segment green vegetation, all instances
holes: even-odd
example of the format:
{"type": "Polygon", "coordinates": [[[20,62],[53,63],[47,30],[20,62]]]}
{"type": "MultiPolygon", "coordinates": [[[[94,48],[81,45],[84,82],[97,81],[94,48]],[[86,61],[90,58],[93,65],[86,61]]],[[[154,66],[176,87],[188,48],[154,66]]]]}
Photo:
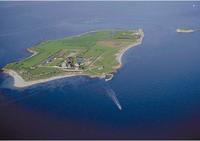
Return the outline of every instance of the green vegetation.
{"type": "Polygon", "coordinates": [[[188,33],[196,31],[195,30],[191,28],[185,27],[181,27],[183,28],[178,28],[177,27],[176,32],[184,33],[188,33]]]}
{"type": "Polygon", "coordinates": [[[85,74],[98,76],[107,74],[113,72],[115,68],[119,65],[115,55],[128,46],[132,45],[141,41],[141,39],[143,36],[143,31],[141,30],[129,31],[131,30],[108,30],[106,31],[99,31],[86,33],[79,36],[69,37],[57,40],[52,40],[43,42],[36,46],[29,48],[29,51],[35,52],[35,55],[20,61],[9,64],[4,67],[4,69],[10,69],[15,71],[22,76],[23,79],[27,81],[48,78],[54,76],[69,74],[85,74]]]}

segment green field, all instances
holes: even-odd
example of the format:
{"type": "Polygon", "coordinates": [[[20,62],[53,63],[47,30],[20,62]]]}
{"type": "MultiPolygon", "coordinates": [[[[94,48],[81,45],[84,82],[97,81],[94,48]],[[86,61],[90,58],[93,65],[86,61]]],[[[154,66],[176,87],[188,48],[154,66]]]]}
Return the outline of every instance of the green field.
{"type": "Polygon", "coordinates": [[[62,39],[56,40],[45,41],[36,46],[29,48],[29,50],[38,53],[31,57],[25,59],[18,62],[11,63],[5,66],[4,69],[10,69],[15,71],[21,75],[23,79],[27,81],[34,80],[42,79],[60,75],[81,73],[90,75],[94,75],[99,76],[104,74],[113,73],[114,69],[118,64],[116,59],[116,55],[119,51],[128,46],[135,43],[140,42],[143,35],[143,30],[106,30],[104,31],[100,31],[90,32],[83,34],[79,36],[67,37],[62,39]],[[71,59],[72,63],[65,60],[67,59],[71,59]],[[78,64],[78,59],[83,61],[78,64]]]}
{"type": "Polygon", "coordinates": [[[195,30],[191,28],[185,27],[180,27],[182,28],[177,28],[176,30],[177,32],[181,32],[185,33],[194,32],[195,30]]]}

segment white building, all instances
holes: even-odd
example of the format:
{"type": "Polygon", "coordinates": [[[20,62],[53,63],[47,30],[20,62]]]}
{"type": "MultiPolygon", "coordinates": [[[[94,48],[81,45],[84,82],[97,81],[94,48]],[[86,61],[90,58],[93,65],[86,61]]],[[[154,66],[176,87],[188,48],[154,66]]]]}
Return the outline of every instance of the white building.
{"type": "Polygon", "coordinates": [[[63,62],[61,65],[62,68],[66,68],[66,62],[63,62]]]}

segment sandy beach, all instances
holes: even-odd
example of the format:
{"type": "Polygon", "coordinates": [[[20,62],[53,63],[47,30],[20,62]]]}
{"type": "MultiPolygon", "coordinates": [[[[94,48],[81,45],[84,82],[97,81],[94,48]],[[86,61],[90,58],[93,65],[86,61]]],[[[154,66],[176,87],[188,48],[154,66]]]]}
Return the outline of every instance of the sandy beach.
{"type": "Polygon", "coordinates": [[[102,78],[106,77],[104,75],[98,76],[94,75],[82,74],[84,73],[76,74],[78,73],[74,74],[69,74],[57,76],[45,79],[36,80],[32,81],[25,81],[16,71],[12,70],[4,70],[4,74],[5,73],[13,77],[14,80],[13,85],[16,87],[21,88],[30,86],[36,84],[43,83],[59,79],[68,77],[79,76],[88,76],[92,78],[96,78],[97,77],[102,78]]]}
{"type": "MultiPolygon", "coordinates": [[[[51,81],[58,79],[69,77],[76,76],[88,76],[92,78],[98,77],[101,78],[105,78],[105,75],[97,76],[93,76],[86,74],[81,73],[79,74],[75,73],[77,74],[70,74],[58,76],[53,77],[45,79],[36,80],[32,81],[25,81],[16,71],[12,70],[10,70],[4,69],[3,71],[8,74],[13,77],[14,81],[13,85],[16,87],[20,88],[27,87],[32,85],[46,82],[51,81]]],[[[129,49],[136,46],[141,44],[144,36],[144,34],[142,34],[142,36],[138,42],[130,45],[124,48],[117,54],[116,53],[116,58],[119,63],[119,65],[114,68],[115,70],[115,71],[121,67],[122,65],[122,58],[124,53],[129,49]]],[[[37,54],[38,53],[31,50],[27,50],[32,53],[31,57],[37,54]]]]}
{"type": "MultiPolygon", "coordinates": [[[[125,52],[131,48],[139,45],[142,43],[144,36],[144,34],[142,34],[142,36],[138,42],[130,45],[121,50],[116,56],[116,58],[119,63],[119,65],[115,68],[117,69],[121,68],[122,64],[122,58],[125,52]]],[[[142,32],[144,31],[142,30],[141,30],[142,32]]]]}
{"type": "MultiPolygon", "coordinates": [[[[42,79],[33,81],[26,81],[16,72],[12,70],[5,70],[3,71],[13,77],[14,81],[14,86],[17,87],[21,88],[24,87],[30,86],[35,84],[42,83],[54,80],[63,78],[68,77],[76,76],[80,74],[67,75],[57,76],[46,79],[42,79]]],[[[81,73],[80,75],[82,75],[81,73]]]]}

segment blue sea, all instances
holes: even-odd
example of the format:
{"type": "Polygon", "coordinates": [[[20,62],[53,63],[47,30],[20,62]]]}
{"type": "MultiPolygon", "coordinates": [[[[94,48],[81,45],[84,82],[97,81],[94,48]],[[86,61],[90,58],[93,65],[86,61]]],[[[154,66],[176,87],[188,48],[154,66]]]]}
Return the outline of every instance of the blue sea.
{"type": "Polygon", "coordinates": [[[71,36],[94,30],[105,29],[135,29],[142,28],[145,34],[144,39],[142,44],[127,51],[122,58],[123,63],[122,68],[117,71],[112,80],[107,82],[98,78],[91,78],[84,76],[65,78],[24,88],[17,88],[13,87],[13,78],[3,73],[0,73],[0,139],[200,139],[200,31],[189,33],[176,33],[176,28],[181,27],[188,27],[200,29],[200,2],[127,2],[0,2],[0,68],[9,63],[23,59],[31,55],[26,49],[35,45],[42,41],[62,38],[67,36],[71,36]]]}

